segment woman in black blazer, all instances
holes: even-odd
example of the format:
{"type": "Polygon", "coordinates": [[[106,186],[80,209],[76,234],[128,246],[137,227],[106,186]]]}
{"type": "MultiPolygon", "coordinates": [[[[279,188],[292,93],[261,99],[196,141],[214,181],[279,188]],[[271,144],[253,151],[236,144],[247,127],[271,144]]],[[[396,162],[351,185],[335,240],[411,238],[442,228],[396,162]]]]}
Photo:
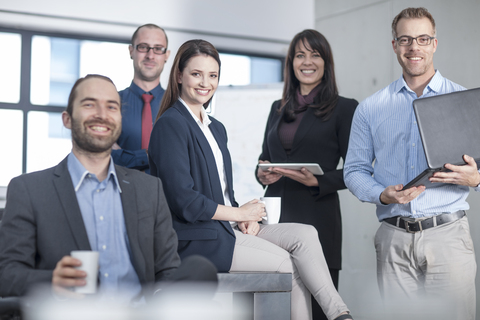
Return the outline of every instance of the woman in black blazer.
{"type": "Polygon", "coordinates": [[[313,293],[331,319],[351,319],[348,309],[336,290],[329,276],[328,268],[323,255],[310,255],[322,249],[315,229],[309,225],[291,224],[261,225],[257,223],[265,216],[264,204],[253,200],[239,207],[234,198],[232,178],[232,165],[227,145],[227,136],[224,126],[205,112],[217,87],[220,73],[220,61],[218,53],[211,44],[203,40],[190,40],[183,44],[179,49],[172,68],[169,81],[149,143],[149,155],[151,174],[160,177],[165,185],[165,194],[173,219],[173,225],[179,238],[178,251],[181,259],[194,254],[200,254],[210,259],[221,272],[236,271],[253,271],[286,272],[292,273],[291,315],[293,320],[311,320],[310,293],[313,293]],[[230,221],[235,223],[232,228],[230,221]]]}
{"type": "MultiPolygon", "coordinates": [[[[283,95],[282,100],[275,101],[272,106],[266,127],[262,152],[259,158],[259,163],[319,163],[325,175],[315,176],[305,169],[299,171],[276,168],[265,171],[257,168],[256,175],[258,180],[266,189],[265,196],[282,197],[282,210],[280,222],[295,222],[313,225],[317,228],[320,240],[333,282],[338,290],[338,275],[341,268],[341,252],[342,230],[339,200],[337,191],[346,188],[343,179],[343,169],[337,169],[340,158],[345,159],[349,137],[352,118],[358,101],[338,96],[335,79],[333,57],[329,44],[323,35],[315,30],[304,30],[296,35],[291,42],[286,60],[283,95]]],[[[314,319],[325,319],[322,310],[314,303],[314,319]]]]}

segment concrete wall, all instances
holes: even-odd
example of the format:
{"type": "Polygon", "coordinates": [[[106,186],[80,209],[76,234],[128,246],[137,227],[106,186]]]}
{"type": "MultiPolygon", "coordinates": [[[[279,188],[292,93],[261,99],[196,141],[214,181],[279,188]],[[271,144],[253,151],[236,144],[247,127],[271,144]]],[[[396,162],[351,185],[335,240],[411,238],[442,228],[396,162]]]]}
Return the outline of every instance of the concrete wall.
{"type": "MultiPolygon", "coordinates": [[[[480,87],[480,65],[477,60],[480,55],[480,45],[478,41],[480,1],[462,0],[453,2],[445,0],[419,0],[415,1],[403,0],[378,1],[372,0],[348,0],[338,1],[316,0],[315,5],[316,13],[315,28],[326,36],[330,43],[335,57],[336,71],[340,94],[360,101],[397,79],[402,73],[392,48],[391,23],[395,15],[405,8],[411,6],[415,7],[424,6],[432,13],[437,25],[438,48],[434,56],[434,66],[446,77],[468,88],[480,87]]],[[[383,315],[376,282],[376,260],[373,239],[379,224],[375,214],[375,206],[358,201],[348,190],[340,192],[344,226],[343,249],[343,270],[340,275],[340,293],[354,313],[357,319],[378,319],[383,315]]],[[[480,248],[480,215],[480,194],[472,192],[468,199],[471,206],[469,213],[472,237],[477,248],[480,248]]],[[[480,283],[477,279],[477,292],[480,283]]]]}

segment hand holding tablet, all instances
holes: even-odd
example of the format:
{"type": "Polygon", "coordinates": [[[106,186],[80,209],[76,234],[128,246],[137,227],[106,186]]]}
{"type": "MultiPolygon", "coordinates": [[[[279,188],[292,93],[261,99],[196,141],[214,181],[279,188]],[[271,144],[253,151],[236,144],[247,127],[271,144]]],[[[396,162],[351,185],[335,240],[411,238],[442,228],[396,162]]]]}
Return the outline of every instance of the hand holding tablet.
{"type": "Polygon", "coordinates": [[[324,175],[323,171],[320,166],[316,163],[260,163],[258,166],[264,171],[265,171],[269,170],[267,169],[273,167],[278,167],[284,169],[296,170],[300,171],[303,167],[309,171],[314,175],[324,175]]]}

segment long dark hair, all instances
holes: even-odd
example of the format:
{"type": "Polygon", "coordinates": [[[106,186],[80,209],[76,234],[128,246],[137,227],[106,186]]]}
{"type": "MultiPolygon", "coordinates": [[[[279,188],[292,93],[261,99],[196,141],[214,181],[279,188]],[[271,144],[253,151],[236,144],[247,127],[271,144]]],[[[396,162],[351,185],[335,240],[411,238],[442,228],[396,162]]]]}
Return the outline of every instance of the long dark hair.
{"type": "MultiPolygon", "coordinates": [[[[218,80],[220,76],[220,68],[221,64],[218,51],[216,49],[212,44],[207,41],[199,39],[191,40],[184,43],[179,49],[174,60],[170,73],[168,86],[164,94],[156,120],[168,109],[173,106],[180,96],[181,90],[181,85],[179,82],[181,72],[182,73],[188,62],[193,57],[203,55],[210,56],[218,62],[219,67],[218,80]]],[[[213,96],[204,104],[204,108],[207,108],[213,96]]]]}
{"type": "Polygon", "coordinates": [[[309,51],[314,51],[318,52],[324,61],[324,73],[320,85],[320,90],[312,105],[308,106],[315,109],[314,114],[319,117],[324,121],[329,119],[338,101],[338,91],[335,78],[333,55],[329,44],[325,37],[317,31],[312,29],[307,29],[295,35],[291,42],[288,50],[288,54],[286,58],[284,74],[284,86],[280,112],[285,107],[285,119],[288,123],[296,118],[294,111],[296,95],[296,91],[300,84],[294,73],[293,66],[293,62],[295,55],[295,49],[300,40],[309,51]]]}

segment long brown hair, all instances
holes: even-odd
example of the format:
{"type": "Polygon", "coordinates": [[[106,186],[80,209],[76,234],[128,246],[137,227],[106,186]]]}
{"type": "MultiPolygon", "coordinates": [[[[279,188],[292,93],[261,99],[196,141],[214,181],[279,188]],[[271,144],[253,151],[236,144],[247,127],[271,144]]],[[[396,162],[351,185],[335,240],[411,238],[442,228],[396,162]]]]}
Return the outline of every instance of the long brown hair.
{"type": "MultiPolygon", "coordinates": [[[[182,73],[188,62],[193,57],[203,55],[210,56],[216,60],[219,66],[218,80],[220,76],[220,68],[221,64],[218,52],[212,44],[204,40],[196,39],[194,40],[190,40],[184,43],[179,49],[174,60],[172,68],[170,73],[168,85],[162,100],[156,120],[158,120],[163,113],[171,107],[173,106],[180,96],[181,90],[181,85],[179,82],[181,72],[182,73]]],[[[207,108],[213,97],[204,104],[204,108],[207,108]]]]}
{"type": "Polygon", "coordinates": [[[299,81],[296,77],[293,68],[293,62],[295,55],[295,49],[300,40],[309,51],[314,51],[318,52],[324,61],[324,74],[320,84],[321,88],[317,96],[314,100],[314,104],[308,106],[315,109],[314,114],[318,117],[325,121],[329,119],[338,101],[338,91],[335,78],[333,55],[329,44],[325,37],[317,31],[312,29],[307,29],[295,35],[291,42],[288,50],[288,54],[285,62],[284,79],[284,87],[280,111],[285,107],[285,120],[289,122],[295,119],[294,109],[297,89],[300,85],[299,81]]]}

